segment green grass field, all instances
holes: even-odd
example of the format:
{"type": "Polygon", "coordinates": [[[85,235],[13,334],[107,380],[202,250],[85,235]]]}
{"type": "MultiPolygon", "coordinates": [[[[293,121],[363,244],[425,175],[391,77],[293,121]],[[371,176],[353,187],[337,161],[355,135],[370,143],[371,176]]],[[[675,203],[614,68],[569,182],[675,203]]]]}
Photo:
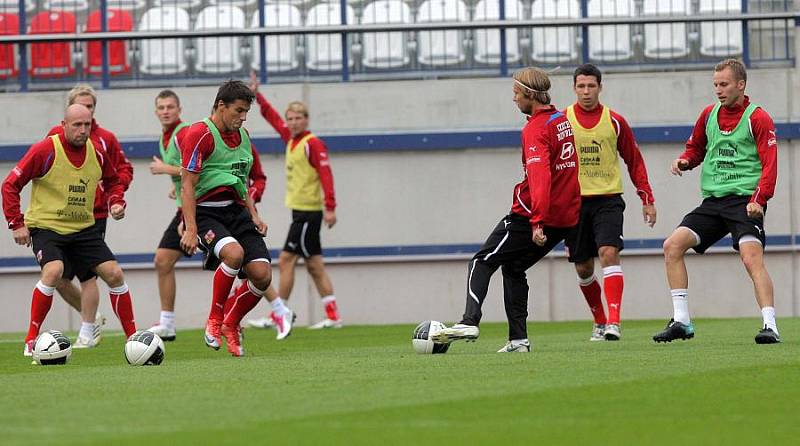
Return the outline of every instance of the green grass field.
{"type": "Polygon", "coordinates": [[[532,323],[529,327],[535,349],[532,354],[497,354],[505,339],[505,324],[484,324],[480,339],[475,344],[455,343],[446,355],[420,356],[411,351],[410,338],[414,325],[346,328],[316,333],[299,327],[287,341],[276,342],[272,331],[247,329],[245,343],[248,357],[237,359],[204,347],[199,330],[179,332],[178,341],[166,344],[165,362],[159,367],[128,367],[123,356],[123,337],[110,333],[97,349],[75,351],[68,366],[34,366],[22,354],[21,334],[0,335],[0,435],[1,445],[149,445],[336,444],[383,445],[455,442],[462,444],[595,444],[608,445],[693,444],[800,445],[800,319],[780,319],[783,344],[758,346],[753,341],[759,320],[695,320],[697,337],[690,341],[656,345],[649,337],[663,326],[663,321],[626,322],[622,342],[589,343],[590,323],[532,323]]]}

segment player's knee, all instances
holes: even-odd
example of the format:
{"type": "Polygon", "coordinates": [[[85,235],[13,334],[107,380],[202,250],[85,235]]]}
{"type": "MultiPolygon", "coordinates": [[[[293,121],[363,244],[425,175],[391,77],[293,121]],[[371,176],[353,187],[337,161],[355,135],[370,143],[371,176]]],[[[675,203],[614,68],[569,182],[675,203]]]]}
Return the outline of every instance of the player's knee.
{"type": "Polygon", "coordinates": [[[242,264],[244,256],[244,251],[242,247],[237,243],[232,243],[225,246],[220,253],[220,260],[228,266],[235,269],[239,269],[242,264]]]}
{"type": "Polygon", "coordinates": [[[265,271],[250,278],[251,283],[260,290],[267,290],[267,289],[271,283],[272,276],[270,268],[265,270],[265,271]]]}
{"type": "Polygon", "coordinates": [[[741,252],[741,258],[742,262],[747,270],[751,272],[757,271],[764,268],[763,260],[763,256],[758,253],[741,252]]]}
{"type": "Polygon", "coordinates": [[[309,260],[306,265],[309,273],[314,277],[321,276],[325,271],[323,262],[314,260],[314,261],[309,260]]]}
{"type": "Polygon", "coordinates": [[[124,282],[124,274],[122,268],[118,264],[114,264],[109,266],[106,270],[103,279],[109,286],[114,287],[121,286],[124,282]]]}
{"type": "Polygon", "coordinates": [[[163,274],[171,272],[174,268],[175,262],[170,256],[166,255],[161,252],[157,252],[154,259],[154,264],[156,269],[158,273],[163,274]]]}
{"type": "Polygon", "coordinates": [[[576,272],[579,278],[583,279],[587,279],[594,274],[594,261],[593,259],[589,262],[583,262],[575,263],[576,272]]]}
{"type": "Polygon", "coordinates": [[[64,269],[64,264],[60,261],[52,261],[47,263],[46,263],[42,270],[41,281],[45,284],[49,286],[56,286],[60,285],[62,281],[62,277],[64,269]]]}
{"type": "Polygon", "coordinates": [[[663,250],[665,261],[670,262],[682,258],[685,252],[685,250],[681,244],[677,241],[674,235],[666,239],[663,244],[663,250]]]}
{"type": "Polygon", "coordinates": [[[600,259],[602,265],[606,266],[615,265],[619,264],[619,251],[617,247],[611,246],[601,246],[598,250],[598,255],[600,259]]]}

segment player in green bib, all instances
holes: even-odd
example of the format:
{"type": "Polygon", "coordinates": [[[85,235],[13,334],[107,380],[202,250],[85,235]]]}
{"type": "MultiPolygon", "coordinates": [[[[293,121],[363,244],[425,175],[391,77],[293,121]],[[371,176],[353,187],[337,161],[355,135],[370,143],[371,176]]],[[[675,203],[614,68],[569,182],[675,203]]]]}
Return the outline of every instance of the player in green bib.
{"type": "Polygon", "coordinates": [[[671,292],[674,314],[664,330],[653,336],[655,342],[670,342],[676,339],[689,339],[694,337],[694,326],[691,321],[688,308],[688,275],[683,255],[691,248],[701,254],[729,233],[754,285],[756,301],[761,309],[763,324],[755,339],[757,344],[771,344],[780,342],[775,316],[773,284],[763,261],[765,243],[764,218],[768,200],[773,196],[777,175],[777,142],[774,123],[765,110],[751,102],[745,94],[747,75],[744,65],[739,60],[729,59],[716,64],[713,81],[718,103],[705,108],[695,125],[692,135],[686,144],[686,150],[672,163],[671,170],[676,176],[697,166],[702,166],[701,178],[702,204],[684,217],[679,226],[663,244],[667,277],[671,292]]]}

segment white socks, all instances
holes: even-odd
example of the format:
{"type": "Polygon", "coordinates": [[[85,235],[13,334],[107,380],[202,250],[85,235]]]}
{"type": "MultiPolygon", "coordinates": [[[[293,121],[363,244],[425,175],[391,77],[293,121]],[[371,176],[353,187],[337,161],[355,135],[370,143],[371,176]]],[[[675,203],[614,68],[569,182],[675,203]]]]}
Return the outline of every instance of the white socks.
{"type": "Polygon", "coordinates": [[[761,311],[764,325],[768,328],[772,329],[777,335],[778,333],[775,317],[775,308],[770,306],[762,307],[761,311]]]}
{"type": "Polygon", "coordinates": [[[684,324],[689,324],[690,320],[688,304],[688,289],[673,289],[670,291],[672,297],[674,314],[673,319],[684,324]]]}
{"type": "Polygon", "coordinates": [[[82,322],[79,334],[79,337],[86,339],[93,340],[94,336],[94,332],[95,324],[87,322],[82,322]]]}
{"type": "Polygon", "coordinates": [[[286,314],[289,310],[285,305],[283,300],[279,297],[271,302],[272,310],[277,316],[282,316],[286,314]]]}
{"type": "Polygon", "coordinates": [[[175,322],[175,313],[172,311],[160,311],[160,320],[159,324],[165,327],[170,328],[174,328],[175,322]]]}

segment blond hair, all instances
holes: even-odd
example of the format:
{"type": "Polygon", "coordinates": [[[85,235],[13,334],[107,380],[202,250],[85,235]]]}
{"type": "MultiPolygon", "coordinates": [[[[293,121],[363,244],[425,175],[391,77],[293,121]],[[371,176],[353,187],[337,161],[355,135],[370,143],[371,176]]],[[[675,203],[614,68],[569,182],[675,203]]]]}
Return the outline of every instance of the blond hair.
{"type": "Polygon", "coordinates": [[[308,118],[309,114],[308,108],[303,102],[299,101],[291,101],[287,106],[285,113],[287,113],[290,111],[300,114],[307,118],[308,118]]]}
{"type": "Polygon", "coordinates": [[[733,74],[736,81],[747,81],[747,74],[745,65],[741,61],[737,59],[730,58],[722,61],[715,65],[714,72],[721,72],[726,68],[730,68],[733,74]]]}
{"type": "Polygon", "coordinates": [[[92,86],[87,84],[78,84],[69,91],[67,99],[67,106],[74,104],[77,97],[82,96],[89,96],[93,99],[93,104],[96,105],[97,101],[97,97],[96,92],[92,86]]]}
{"type": "Polygon", "coordinates": [[[525,95],[530,98],[541,104],[546,105],[550,104],[551,98],[549,91],[551,84],[548,74],[544,71],[535,67],[528,67],[514,73],[513,79],[517,85],[521,86],[525,91],[525,95]]]}

